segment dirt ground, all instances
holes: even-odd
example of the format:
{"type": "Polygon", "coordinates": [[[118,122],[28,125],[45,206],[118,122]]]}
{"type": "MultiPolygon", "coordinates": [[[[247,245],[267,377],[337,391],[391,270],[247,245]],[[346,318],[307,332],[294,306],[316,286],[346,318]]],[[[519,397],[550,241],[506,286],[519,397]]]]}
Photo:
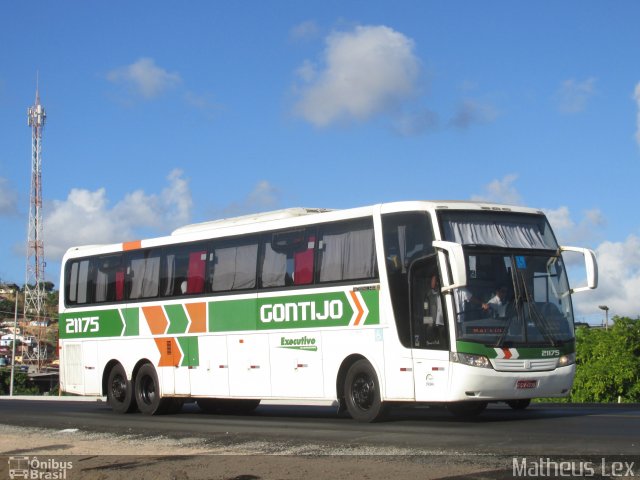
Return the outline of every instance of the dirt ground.
{"type": "Polygon", "coordinates": [[[483,479],[506,478],[508,464],[505,460],[490,456],[473,456],[439,452],[418,452],[400,449],[384,450],[365,447],[346,450],[338,450],[317,445],[289,445],[260,442],[209,441],[199,438],[171,438],[87,433],[75,430],[47,430],[0,425],[0,479],[19,478],[104,480],[109,479],[191,480],[202,479],[238,480],[305,479],[395,479],[483,479]]]}

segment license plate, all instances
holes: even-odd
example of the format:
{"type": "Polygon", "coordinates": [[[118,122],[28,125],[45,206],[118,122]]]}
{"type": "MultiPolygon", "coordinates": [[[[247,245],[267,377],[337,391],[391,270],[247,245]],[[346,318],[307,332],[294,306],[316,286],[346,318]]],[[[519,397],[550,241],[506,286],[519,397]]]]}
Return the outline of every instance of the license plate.
{"type": "Polygon", "coordinates": [[[538,380],[517,380],[516,387],[518,389],[530,389],[537,388],[538,384],[538,380]]]}

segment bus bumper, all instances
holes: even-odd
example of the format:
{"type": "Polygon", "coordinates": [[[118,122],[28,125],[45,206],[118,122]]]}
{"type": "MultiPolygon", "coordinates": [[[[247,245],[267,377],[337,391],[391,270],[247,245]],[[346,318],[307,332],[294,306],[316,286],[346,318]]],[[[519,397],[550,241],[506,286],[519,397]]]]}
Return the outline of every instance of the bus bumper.
{"type": "Polygon", "coordinates": [[[476,367],[452,363],[450,373],[450,401],[481,400],[485,401],[539,398],[544,397],[563,397],[569,394],[575,374],[575,364],[555,369],[551,371],[528,371],[508,372],[496,371],[492,369],[476,367]]]}

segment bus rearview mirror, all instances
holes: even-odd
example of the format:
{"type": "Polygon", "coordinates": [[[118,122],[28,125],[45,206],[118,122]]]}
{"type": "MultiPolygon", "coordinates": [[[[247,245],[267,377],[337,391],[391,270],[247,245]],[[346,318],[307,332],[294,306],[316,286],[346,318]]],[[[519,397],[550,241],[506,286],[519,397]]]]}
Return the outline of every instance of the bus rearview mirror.
{"type": "Polygon", "coordinates": [[[451,275],[449,282],[443,280],[442,292],[447,292],[456,288],[460,288],[465,286],[467,282],[466,273],[466,268],[464,252],[461,244],[452,242],[440,241],[434,241],[433,244],[434,248],[447,253],[451,275]]]}

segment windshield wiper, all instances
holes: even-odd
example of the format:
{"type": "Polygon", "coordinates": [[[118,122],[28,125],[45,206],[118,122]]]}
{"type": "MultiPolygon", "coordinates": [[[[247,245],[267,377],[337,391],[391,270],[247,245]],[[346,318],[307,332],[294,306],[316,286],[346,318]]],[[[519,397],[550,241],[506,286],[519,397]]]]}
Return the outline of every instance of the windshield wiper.
{"type": "MultiPolygon", "coordinates": [[[[504,346],[504,341],[507,335],[514,318],[522,319],[521,313],[523,309],[522,305],[524,300],[519,283],[516,276],[512,276],[512,280],[514,291],[514,299],[513,301],[514,305],[515,315],[509,315],[505,325],[502,333],[498,339],[497,339],[495,347],[499,347],[500,348],[504,346]]],[[[504,313],[509,313],[507,308],[504,313]]]]}

